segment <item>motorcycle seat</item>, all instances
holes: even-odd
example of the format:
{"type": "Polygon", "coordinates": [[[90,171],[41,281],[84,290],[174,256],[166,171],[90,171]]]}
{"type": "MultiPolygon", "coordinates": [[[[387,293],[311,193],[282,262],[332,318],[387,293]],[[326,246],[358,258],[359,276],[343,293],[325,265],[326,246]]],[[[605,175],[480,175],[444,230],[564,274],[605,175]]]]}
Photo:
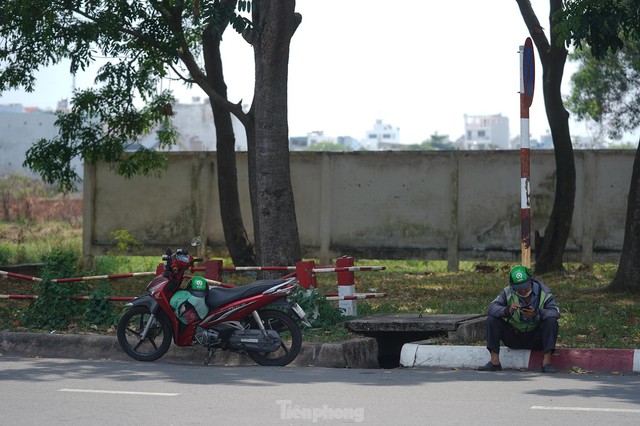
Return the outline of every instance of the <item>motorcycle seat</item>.
{"type": "Polygon", "coordinates": [[[245,298],[259,294],[273,287],[286,281],[283,279],[273,279],[269,280],[260,280],[244,285],[233,288],[215,287],[210,288],[206,297],[205,302],[210,308],[214,309],[237,300],[245,298]]]}

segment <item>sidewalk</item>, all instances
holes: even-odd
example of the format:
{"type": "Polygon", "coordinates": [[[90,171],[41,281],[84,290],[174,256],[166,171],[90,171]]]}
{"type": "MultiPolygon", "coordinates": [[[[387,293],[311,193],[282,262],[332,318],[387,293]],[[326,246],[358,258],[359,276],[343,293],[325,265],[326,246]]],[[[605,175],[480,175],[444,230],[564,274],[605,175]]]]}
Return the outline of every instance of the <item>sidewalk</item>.
{"type": "MultiPolygon", "coordinates": [[[[119,347],[115,336],[93,335],[25,333],[2,331],[0,335],[0,357],[5,356],[130,360],[119,347]]],[[[305,342],[299,355],[291,366],[316,366],[332,368],[380,368],[378,361],[378,345],[375,339],[367,337],[348,341],[322,344],[305,342]]],[[[489,360],[488,351],[482,346],[443,345],[432,345],[425,342],[415,342],[402,345],[399,364],[406,368],[450,368],[475,369],[489,360]]],[[[554,355],[553,365],[560,372],[578,371],[583,372],[640,373],[640,350],[608,349],[558,349],[554,355]]],[[[541,351],[517,350],[501,348],[501,363],[504,369],[523,369],[539,371],[542,359],[541,351]]],[[[200,347],[177,347],[173,344],[169,351],[160,361],[199,364],[203,362],[206,351],[200,347]]],[[[217,351],[211,362],[212,365],[253,365],[252,361],[246,356],[226,351],[217,351]]]]}
{"type": "MultiPolygon", "coordinates": [[[[128,360],[136,363],[124,353],[118,344],[116,335],[26,333],[1,331],[0,336],[0,359],[4,356],[59,358],[128,360]]],[[[379,368],[377,356],[378,352],[377,341],[367,337],[342,342],[328,343],[320,343],[304,342],[300,354],[290,365],[294,366],[316,366],[334,368],[379,368]]],[[[173,344],[169,350],[159,361],[195,364],[203,364],[207,351],[202,346],[178,347],[173,344]]],[[[213,365],[255,365],[248,356],[228,351],[217,351],[209,364],[213,365]]]]}
{"type": "MultiPolygon", "coordinates": [[[[400,357],[400,366],[405,367],[434,367],[475,369],[489,360],[488,350],[482,346],[431,345],[420,342],[415,342],[403,345],[400,357]]],[[[610,349],[558,349],[554,354],[552,364],[559,372],[575,369],[579,371],[593,371],[617,373],[635,373],[640,372],[640,350],[610,349]]],[[[501,362],[503,369],[526,369],[539,372],[542,362],[542,351],[514,350],[504,347],[500,351],[501,362]]]]}

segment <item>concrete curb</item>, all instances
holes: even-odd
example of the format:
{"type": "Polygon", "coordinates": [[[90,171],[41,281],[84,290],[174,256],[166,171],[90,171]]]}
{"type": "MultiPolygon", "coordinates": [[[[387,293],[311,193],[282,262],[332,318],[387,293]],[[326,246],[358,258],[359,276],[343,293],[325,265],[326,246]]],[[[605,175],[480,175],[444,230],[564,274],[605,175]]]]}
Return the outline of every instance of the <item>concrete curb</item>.
{"type": "MultiPolygon", "coordinates": [[[[12,356],[54,358],[98,359],[131,360],[120,348],[116,336],[98,335],[56,334],[11,332],[2,331],[0,335],[0,356],[12,356]]],[[[378,348],[376,340],[372,338],[360,338],[342,342],[326,343],[303,342],[301,353],[290,365],[297,366],[315,366],[335,368],[380,368],[378,362],[378,348]]],[[[179,347],[172,345],[168,352],[159,361],[163,361],[193,364],[203,364],[207,351],[201,347],[179,347]]],[[[248,356],[227,351],[217,351],[211,361],[211,365],[255,365],[248,356]]]]}
{"type": "MultiPolygon", "coordinates": [[[[489,358],[487,350],[484,346],[445,346],[422,344],[417,342],[403,345],[400,357],[400,366],[409,367],[476,368],[486,363],[489,358]]],[[[588,371],[605,371],[623,373],[640,372],[640,350],[610,349],[558,349],[554,354],[552,364],[557,370],[571,370],[575,368],[588,371]]],[[[516,350],[501,347],[500,357],[503,368],[510,369],[520,369],[539,370],[542,362],[542,351],[516,350]]]]}

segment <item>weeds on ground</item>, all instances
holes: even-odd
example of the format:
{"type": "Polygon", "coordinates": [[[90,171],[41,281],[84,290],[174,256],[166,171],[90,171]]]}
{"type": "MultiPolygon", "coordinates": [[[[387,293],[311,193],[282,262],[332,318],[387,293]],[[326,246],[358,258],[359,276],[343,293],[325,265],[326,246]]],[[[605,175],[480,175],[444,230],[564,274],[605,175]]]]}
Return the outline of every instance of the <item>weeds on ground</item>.
{"type": "Polygon", "coordinates": [[[67,222],[62,221],[48,222],[42,222],[31,220],[23,220],[19,221],[9,222],[0,221],[0,265],[10,265],[28,263],[41,263],[44,256],[48,255],[57,250],[74,251],[80,255],[82,244],[82,229],[71,225],[67,222]]]}
{"type": "MultiPolygon", "coordinates": [[[[447,262],[358,260],[359,266],[386,266],[384,271],[355,272],[357,291],[387,293],[385,298],[361,300],[356,303],[359,317],[380,313],[467,314],[486,314],[487,306],[507,284],[506,275],[512,263],[492,263],[461,262],[459,272],[447,272],[447,262]]],[[[549,274],[538,277],[552,289],[562,310],[558,347],[593,348],[640,348],[640,296],[636,294],[610,293],[602,291],[614,277],[617,265],[607,264],[585,268],[580,265],[566,264],[566,272],[549,274]]],[[[0,259],[15,260],[18,252],[24,253],[18,256],[32,262],[39,262],[54,251],[71,246],[79,264],[82,231],[75,229],[67,230],[64,225],[59,225],[60,237],[52,237],[44,231],[45,225],[34,224],[22,238],[12,224],[0,223],[0,259]],[[15,237],[9,245],[4,237],[9,234],[15,237]]],[[[123,306],[122,302],[104,303],[104,295],[136,296],[144,293],[149,277],[140,277],[83,284],[76,289],[83,295],[93,295],[90,301],[77,302],[85,308],[80,315],[83,320],[71,323],[75,331],[111,332],[109,306],[118,314],[123,306]]],[[[83,273],[100,275],[122,273],[155,271],[161,257],[123,256],[115,254],[96,257],[96,270],[83,273]]],[[[0,329],[25,330],[22,318],[31,303],[27,301],[1,299],[0,304],[0,329]]],[[[333,317],[334,325],[324,324],[305,331],[305,340],[330,341],[353,337],[343,327],[345,317],[333,317]]],[[[33,283],[0,279],[0,294],[34,294],[33,283]]],[[[318,294],[335,293],[337,289],[335,273],[318,274],[318,294]]],[[[225,273],[223,280],[237,286],[256,280],[256,273],[225,273]]],[[[128,235],[122,233],[117,235],[124,244],[136,244],[128,235]]],[[[328,302],[324,308],[333,307],[333,313],[338,312],[337,302],[328,302]]],[[[231,265],[230,259],[224,259],[224,265],[231,265]]],[[[75,276],[83,275],[78,269],[75,276]]]]}
{"type": "MultiPolygon", "coordinates": [[[[409,267],[401,262],[388,262],[387,270],[381,272],[357,275],[356,287],[361,291],[385,292],[389,295],[383,299],[370,299],[358,303],[358,315],[392,312],[438,314],[486,314],[488,305],[507,284],[506,275],[512,264],[500,263],[482,263],[467,265],[456,273],[446,272],[446,267],[440,268],[427,262],[409,267]]],[[[637,322],[640,317],[640,296],[636,294],[605,292],[604,288],[613,280],[617,266],[608,264],[585,268],[580,265],[566,264],[566,272],[548,274],[537,277],[551,288],[561,308],[559,347],[588,348],[640,348],[640,329],[637,322]]],[[[373,263],[363,260],[362,265],[373,263]]]]}

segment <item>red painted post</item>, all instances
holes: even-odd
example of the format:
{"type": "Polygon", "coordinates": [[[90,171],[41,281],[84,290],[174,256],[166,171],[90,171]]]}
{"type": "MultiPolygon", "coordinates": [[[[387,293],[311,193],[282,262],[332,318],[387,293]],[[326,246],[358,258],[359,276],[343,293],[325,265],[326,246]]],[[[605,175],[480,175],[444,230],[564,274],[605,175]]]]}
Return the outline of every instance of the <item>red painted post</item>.
{"type": "Polygon", "coordinates": [[[308,290],[312,287],[317,288],[317,281],[315,272],[313,271],[315,267],[315,261],[301,261],[296,263],[296,277],[300,285],[304,288],[308,290]]]}
{"type": "Polygon", "coordinates": [[[205,278],[217,281],[221,281],[223,266],[223,261],[218,259],[216,260],[208,260],[205,262],[204,273],[205,278]]]}
{"type": "Polygon", "coordinates": [[[527,38],[524,45],[520,47],[519,51],[520,55],[520,83],[521,151],[521,224],[522,238],[521,242],[522,258],[522,264],[527,267],[531,267],[531,247],[530,224],[531,220],[530,183],[530,147],[529,124],[529,109],[532,103],[534,91],[535,73],[533,46],[531,38],[527,38]]]}
{"type": "MultiPolygon", "coordinates": [[[[355,287],[354,272],[350,271],[342,271],[337,272],[338,290],[338,296],[349,297],[355,295],[355,287]]],[[[339,300],[339,307],[345,316],[357,316],[357,310],[356,299],[348,299],[346,300],[339,300]]],[[[336,268],[346,268],[354,266],[354,257],[342,256],[336,260],[336,268]]]]}

